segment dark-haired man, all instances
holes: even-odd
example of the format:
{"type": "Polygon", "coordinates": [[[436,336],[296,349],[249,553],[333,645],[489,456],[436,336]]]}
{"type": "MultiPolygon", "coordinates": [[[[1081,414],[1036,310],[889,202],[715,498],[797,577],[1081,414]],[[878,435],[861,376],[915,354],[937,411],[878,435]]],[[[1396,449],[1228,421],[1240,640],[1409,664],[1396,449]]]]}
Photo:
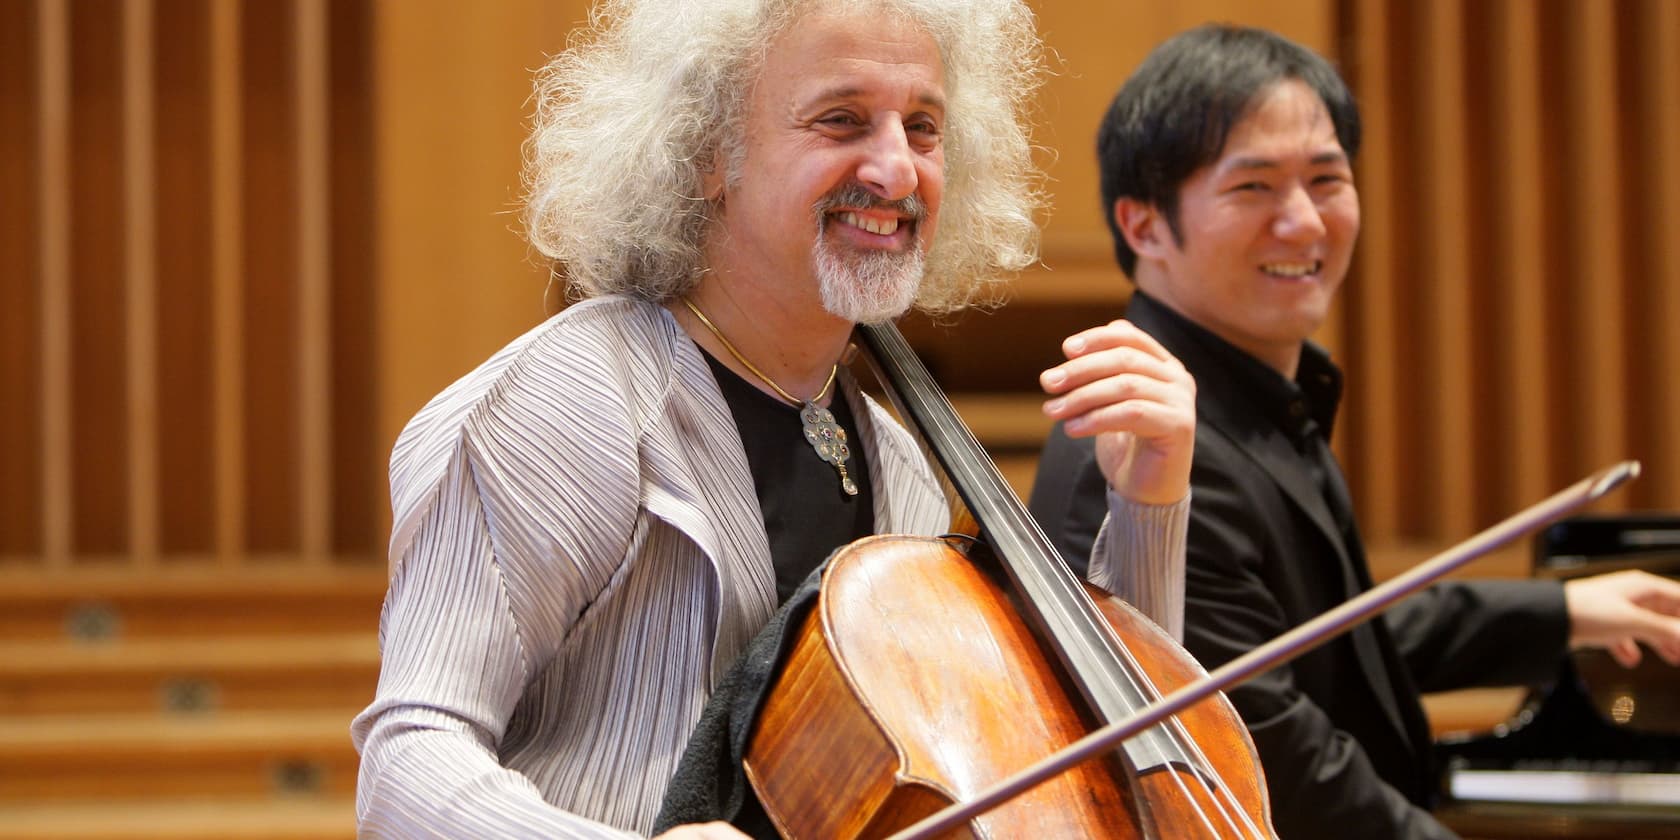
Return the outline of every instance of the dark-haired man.
{"type": "MultiPolygon", "coordinates": [[[[1351,260],[1360,214],[1352,167],[1361,134],[1357,109],[1344,82],[1322,57],[1272,32],[1211,25],[1182,34],[1156,49],[1119,91],[1098,134],[1102,192],[1120,265],[1137,286],[1126,315],[1183,362],[1197,381],[1197,417],[1186,585],[1185,645],[1208,668],[1221,665],[1372,585],[1346,490],[1328,443],[1341,390],[1341,375],[1324,351],[1306,340],[1322,323],[1351,260]]],[[[1251,729],[1265,768],[1276,828],[1283,838],[1453,836],[1427,812],[1432,794],[1431,742],[1418,691],[1525,681],[1550,674],[1565,644],[1606,646],[1624,662],[1638,657],[1637,638],[1672,662],[1680,656],[1680,586],[1653,576],[1627,573],[1573,582],[1497,581],[1440,585],[1404,603],[1389,614],[1231,692],[1231,699],[1251,729]]],[[[1082,564],[1103,514],[1104,483],[1090,444],[1069,436],[1071,423],[1057,426],[1043,454],[1030,506],[1071,564],[1082,564]]]]}

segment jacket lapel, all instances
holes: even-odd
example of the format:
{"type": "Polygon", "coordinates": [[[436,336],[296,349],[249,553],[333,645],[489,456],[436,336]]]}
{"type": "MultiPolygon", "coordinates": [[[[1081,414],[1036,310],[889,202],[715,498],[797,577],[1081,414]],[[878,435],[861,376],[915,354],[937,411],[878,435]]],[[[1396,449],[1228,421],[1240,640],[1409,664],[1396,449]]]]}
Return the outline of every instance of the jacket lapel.
{"type": "MultiPolygon", "coordinates": [[[[1265,434],[1237,437],[1241,450],[1264,470],[1297,508],[1304,513],[1334,550],[1345,598],[1352,598],[1362,592],[1368,575],[1361,574],[1364,561],[1362,550],[1347,545],[1315,480],[1290,442],[1275,429],[1265,434]]],[[[1396,688],[1387,671],[1387,664],[1393,657],[1384,655],[1374,623],[1367,622],[1349,630],[1349,637],[1357,652],[1359,664],[1391,725],[1404,736],[1403,741],[1416,748],[1396,699],[1396,688]]],[[[1233,431],[1232,417],[1225,415],[1223,423],[1213,419],[1214,425],[1229,434],[1233,431]]]]}
{"type": "Polygon", "coordinates": [[[713,570],[717,591],[712,664],[714,682],[773,614],[777,605],[775,576],[765,528],[743,446],[727,404],[699,350],[663,308],[649,306],[658,312],[655,345],[670,362],[666,380],[657,391],[663,399],[649,403],[641,449],[644,502],[649,514],[668,523],[693,542],[713,570]]]}
{"type": "Polygon", "coordinates": [[[879,405],[858,388],[848,370],[842,377],[842,395],[848,401],[857,427],[856,438],[866,443],[861,447],[868,460],[874,503],[874,531],[878,534],[935,535],[949,529],[948,503],[922,452],[908,432],[879,405]]]}
{"type": "MultiPolygon", "coordinates": [[[[1365,559],[1358,547],[1348,545],[1313,474],[1301,454],[1284,433],[1251,406],[1241,404],[1236,396],[1247,391],[1231,371],[1210,355],[1169,316],[1155,311],[1164,305],[1140,297],[1128,310],[1127,317],[1151,334],[1184,363],[1199,384],[1197,400],[1198,422],[1205,422],[1233,441],[1244,455],[1253,461],[1312,524],[1333,551],[1346,599],[1361,593],[1367,574],[1361,574],[1365,559]]],[[[1417,747],[1396,700],[1396,691],[1385,665],[1391,657],[1384,656],[1374,627],[1368,622],[1348,631],[1362,670],[1391,725],[1414,751],[1417,747]]],[[[1307,558],[1285,558],[1286,562],[1304,563],[1307,558]]]]}

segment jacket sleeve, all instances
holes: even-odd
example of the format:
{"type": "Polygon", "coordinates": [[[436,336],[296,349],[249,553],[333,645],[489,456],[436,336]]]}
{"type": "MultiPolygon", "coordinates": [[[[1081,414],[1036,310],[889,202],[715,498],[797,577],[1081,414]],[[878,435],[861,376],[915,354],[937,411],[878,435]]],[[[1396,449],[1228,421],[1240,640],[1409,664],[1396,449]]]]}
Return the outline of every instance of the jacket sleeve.
{"type": "Polygon", "coordinates": [[[464,448],[457,452],[404,546],[393,546],[393,576],[381,618],[381,675],[374,703],[353,721],[352,737],[362,756],[357,789],[358,837],[553,837],[621,838],[634,836],[550,806],[528,778],[501,765],[497,752],[528,679],[543,657],[541,649],[557,643],[520,619],[508,596],[507,568],[499,554],[469,455],[464,448]]]}
{"type": "MultiPolygon", "coordinates": [[[[1448,838],[1456,836],[1380,777],[1363,748],[1350,734],[1337,728],[1326,713],[1298,687],[1294,664],[1287,664],[1260,675],[1228,693],[1231,701],[1249,727],[1263,766],[1276,829],[1282,838],[1347,837],[1352,830],[1361,836],[1393,838],[1448,838]]],[[[1186,647],[1210,671],[1288,630],[1285,613],[1260,572],[1264,562],[1289,562],[1289,558],[1268,558],[1264,539],[1279,524],[1263,522],[1267,507],[1246,489],[1241,478],[1214,465],[1221,460],[1202,451],[1202,438],[1191,484],[1195,500],[1189,524],[1186,590],[1186,647]]]]}
{"type": "Polygon", "coordinates": [[[1561,582],[1549,580],[1483,580],[1437,584],[1399,603],[1384,616],[1403,658],[1422,691],[1431,692],[1479,686],[1526,684],[1543,681],[1555,674],[1567,644],[1569,625],[1561,582]]]}
{"type": "Polygon", "coordinates": [[[1095,459],[1091,440],[1067,438],[1058,423],[1041,459],[1029,507],[1068,566],[1094,584],[1125,600],[1178,640],[1182,640],[1184,594],[1185,534],[1191,504],[1189,496],[1171,505],[1136,504],[1111,491],[1095,459]]]}
{"type": "Polygon", "coordinates": [[[352,740],[361,754],[357,788],[358,837],[542,837],[617,838],[636,836],[551,805],[529,778],[503,765],[500,754],[517,706],[533,677],[551,662],[576,621],[622,563],[637,499],[633,444],[625,408],[600,395],[573,393],[586,386],[611,395],[609,384],[577,377],[561,392],[518,387],[499,375],[491,388],[446,393],[427,406],[399,439],[392,461],[393,528],[390,584],[380,620],[381,670],[374,702],[352,722],[352,740]],[[586,407],[617,421],[568,422],[555,407],[586,407]]]}

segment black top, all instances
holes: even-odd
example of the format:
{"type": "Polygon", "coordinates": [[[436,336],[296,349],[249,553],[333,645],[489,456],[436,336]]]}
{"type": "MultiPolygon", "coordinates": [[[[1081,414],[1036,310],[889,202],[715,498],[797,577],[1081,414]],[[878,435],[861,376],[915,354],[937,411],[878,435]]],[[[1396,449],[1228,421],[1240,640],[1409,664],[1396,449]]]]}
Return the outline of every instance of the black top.
{"type": "MultiPolygon", "coordinates": [[[[1275,828],[1283,840],[1348,836],[1420,839],[1454,836],[1424,810],[1434,798],[1430,735],[1418,697],[1419,689],[1432,691],[1548,678],[1567,638],[1567,613],[1556,581],[1478,581],[1440,583],[1395,605],[1389,612],[1229,691],[1229,698],[1248,725],[1265,771],[1275,828]]],[[[1143,293],[1135,293],[1125,314],[1183,362],[1197,383],[1197,420],[1185,575],[1185,646],[1205,668],[1214,669],[1370,587],[1369,572],[1338,465],[1326,445],[1340,391],[1340,377],[1321,348],[1306,343],[1294,382],[1143,293]]],[[[1054,544],[1073,559],[1088,552],[1104,507],[1103,481],[1089,438],[1070,439],[1058,423],[1042,454],[1031,507],[1054,544]]]]}
{"type": "Polygon", "coordinates": [[[805,438],[799,409],[758,389],[709,354],[705,354],[739,430],[765,524],[777,581],[778,603],[788,600],[800,583],[835,550],[873,533],[873,497],[865,456],[855,431],[857,427],[846,399],[837,393],[828,406],[839,426],[846,431],[851,454],[845,468],[860,492],[854,496],[844,493],[837,468],[821,458],[805,438]]]}

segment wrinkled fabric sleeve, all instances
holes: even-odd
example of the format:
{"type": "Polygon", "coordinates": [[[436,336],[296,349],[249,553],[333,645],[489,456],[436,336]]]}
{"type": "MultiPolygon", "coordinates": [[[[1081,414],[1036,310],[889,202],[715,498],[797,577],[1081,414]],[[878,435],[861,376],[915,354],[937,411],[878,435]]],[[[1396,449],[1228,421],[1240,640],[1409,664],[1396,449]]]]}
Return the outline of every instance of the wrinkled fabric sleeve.
{"type": "Polygon", "coordinates": [[[467,446],[462,445],[435,486],[435,495],[413,528],[407,545],[393,548],[394,572],[381,618],[382,669],[375,702],[355,720],[351,735],[362,756],[356,797],[360,837],[635,837],[550,806],[527,778],[500,765],[496,750],[509,724],[509,717],[540,655],[536,646],[552,647],[556,640],[532,638],[515,614],[467,446]]]}
{"type": "Polygon", "coordinates": [[[1029,502],[1029,510],[1070,569],[1134,606],[1176,639],[1183,640],[1183,615],[1186,531],[1191,512],[1189,496],[1172,505],[1145,505],[1131,502],[1111,490],[1096,461],[1091,440],[1069,438],[1057,422],[1043,448],[1029,502]]]}
{"type": "Polygon", "coordinates": [[[427,404],[398,439],[391,461],[393,532],[390,553],[391,579],[380,620],[381,670],[374,700],[351,724],[352,741],[361,754],[356,805],[360,837],[542,837],[619,838],[636,836],[551,805],[533,780],[505,766],[503,755],[517,708],[536,675],[551,665],[572,629],[623,564],[638,508],[636,437],[621,385],[605,365],[587,364],[592,346],[539,327],[427,404]],[[543,343],[547,365],[536,363],[533,348],[543,343]]]}
{"type": "Polygon", "coordinates": [[[1179,641],[1183,640],[1184,618],[1186,533],[1191,507],[1189,494],[1175,504],[1151,505],[1133,502],[1105,487],[1107,512],[1093,544],[1087,578],[1094,584],[1116,595],[1132,605],[1179,641]]]}

